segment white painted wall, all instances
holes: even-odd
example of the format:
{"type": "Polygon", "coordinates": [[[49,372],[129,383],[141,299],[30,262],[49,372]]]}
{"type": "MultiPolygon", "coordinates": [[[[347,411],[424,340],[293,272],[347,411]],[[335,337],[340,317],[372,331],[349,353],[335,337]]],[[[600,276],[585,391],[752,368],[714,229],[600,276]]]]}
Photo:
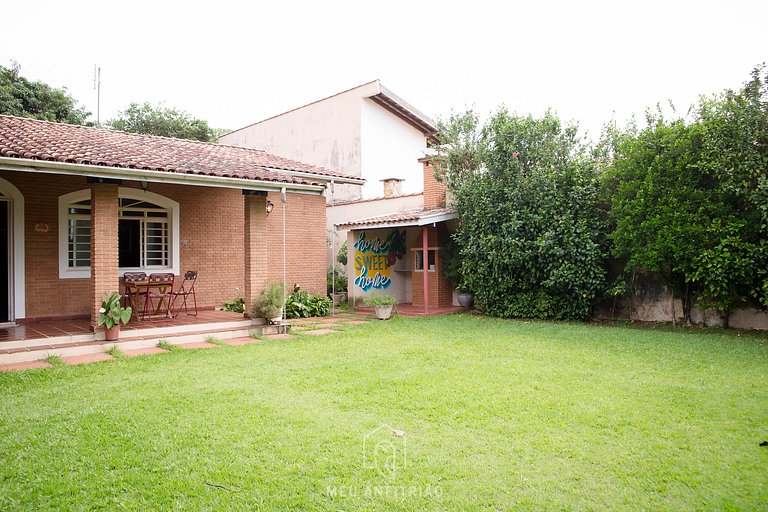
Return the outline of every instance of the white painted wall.
{"type": "Polygon", "coordinates": [[[327,262],[335,261],[333,254],[338,253],[338,249],[347,238],[348,229],[342,228],[337,229],[333,238],[334,225],[348,221],[362,219],[423,208],[423,195],[417,194],[415,195],[408,195],[391,198],[382,198],[327,206],[326,210],[327,228],[332,240],[332,246],[328,247],[327,262]]]}
{"type": "MultiPolygon", "coordinates": [[[[378,84],[373,82],[313,103],[224,135],[218,140],[222,144],[235,145],[259,149],[288,158],[338,171],[344,174],[358,177],[362,175],[361,156],[361,97],[378,92],[378,84]]],[[[360,187],[354,185],[335,185],[333,200],[360,198],[360,187]]]]}
{"type": "Polygon", "coordinates": [[[426,138],[421,131],[368,98],[362,98],[361,103],[361,144],[363,177],[367,180],[362,192],[362,198],[381,197],[383,188],[382,179],[391,178],[404,179],[402,193],[407,194],[423,191],[423,165],[417,161],[426,155],[426,138]]]}

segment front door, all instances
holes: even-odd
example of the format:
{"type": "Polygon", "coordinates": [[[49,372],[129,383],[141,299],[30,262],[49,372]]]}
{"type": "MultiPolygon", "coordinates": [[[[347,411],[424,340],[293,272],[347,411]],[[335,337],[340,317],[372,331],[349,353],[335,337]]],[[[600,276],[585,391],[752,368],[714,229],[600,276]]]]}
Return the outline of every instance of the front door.
{"type": "Polygon", "coordinates": [[[0,322],[7,322],[11,320],[11,307],[12,303],[11,298],[11,278],[13,269],[11,265],[9,235],[10,237],[9,221],[10,223],[9,206],[9,202],[0,198],[0,322]]]}

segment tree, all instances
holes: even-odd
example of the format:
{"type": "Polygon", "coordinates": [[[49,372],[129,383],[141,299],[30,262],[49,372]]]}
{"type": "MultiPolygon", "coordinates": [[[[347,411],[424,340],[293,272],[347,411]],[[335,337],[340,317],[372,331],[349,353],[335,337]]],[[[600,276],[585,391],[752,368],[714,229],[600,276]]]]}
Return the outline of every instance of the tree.
{"type": "Polygon", "coordinates": [[[662,275],[675,296],[683,298],[685,320],[695,299],[700,307],[714,307],[723,313],[725,326],[731,311],[753,299],[768,307],[768,243],[765,237],[767,204],[765,198],[768,131],[765,86],[756,70],[750,83],[739,93],[729,91],[718,97],[701,99],[693,122],[671,121],[649,113],[647,127],[641,130],[632,125],[624,131],[609,131],[612,161],[602,178],[612,224],[613,255],[626,261],[625,270],[645,269],[662,275]]]}
{"type": "Polygon", "coordinates": [[[90,113],[80,106],[76,102],[65,89],[58,89],[38,81],[31,81],[19,74],[20,67],[15,61],[9,69],[0,65],[0,114],[10,115],[80,125],[84,124],[90,113]]]}
{"type": "Polygon", "coordinates": [[[437,164],[454,197],[454,206],[459,216],[459,226],[455,236],[461,259],[460,277],[464,287],[473,291],[477,302],[486,312],[495,316],[570,319],[587,319],[604,286],[602,223],[597,205],[597,182],[592,161],[575,125],[564,125],[550,111],[541,118],[514,116],[502,108],[479,130],[476,116],[471,112],[450,118],[438,135],[440,158],[437,164]]]}
{"type": "Polygon", "coordinates": [[[207,121],[194,118],[185,112],[172,108],[166,108],[161,105],[155,107],[148,103],[141,104],[131,103],[125,110],[120,112],[118,118],[107,121],[106,125],[112,129],[124,131],[208,142],[214,141],[214,134],[207,121]]]}

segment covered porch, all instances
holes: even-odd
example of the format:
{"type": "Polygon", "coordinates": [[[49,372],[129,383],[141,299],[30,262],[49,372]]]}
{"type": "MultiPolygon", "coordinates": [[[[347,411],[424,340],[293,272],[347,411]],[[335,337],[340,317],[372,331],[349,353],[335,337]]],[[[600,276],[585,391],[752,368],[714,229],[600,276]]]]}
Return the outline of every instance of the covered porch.
{"type": "MultiPolygon", "coordinates": [[[[179,329],[202,330],[219,321],[217,309],[225,302],[244,296],[247,306],[268,282],[285,279],[315,294],[325,290],[325,267],[323,259],[304,255],[323,254],[325,247],[325,186],[332,181],[360,184],[361,180],[250,149],[126,133],[0,115],[0,257],[8,270],[0,276],[0,343],[18,343],[55,338],[72,338],[65,343],[99,342],[104,332],[96,323],[104,294],[125,291],[123,277],[126,272],[163,273],[174,275],[176,291],[186,271],[197,271],[195,287],[198,315],[131,323],[122,330],[132,337],[141,329],[179,329]]],[[[0,350],[19,349],[5,344],[0,350]]]]}

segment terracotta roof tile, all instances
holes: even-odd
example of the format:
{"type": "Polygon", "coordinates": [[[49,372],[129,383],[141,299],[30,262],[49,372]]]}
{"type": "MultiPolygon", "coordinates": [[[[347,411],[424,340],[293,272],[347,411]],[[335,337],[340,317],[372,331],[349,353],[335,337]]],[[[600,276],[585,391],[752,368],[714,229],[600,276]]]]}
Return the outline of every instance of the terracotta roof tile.
{"type": "Polygon", "coordinates": [[[396,224],[400,224],[412,222],[416,223],[423,218],[452,213],[451,208],[435,208],[437,209],[423,210],[421,209],[395,213],[363,219],[348,221],[337,226],[356,226],[373,225],[396,224]]]}
{"type": "Polygon", "coordinates": [[[328,181],[333,178],[353,178],[328,169],[299,162],[254,149],[125,132],[0,115],[0,156],[15,158],[178,173],[301,184],[312,184],[328,181]],[[316,183],[311,176],[298,177],[281,171],[300,172],[318,176],[316,183]]]}

